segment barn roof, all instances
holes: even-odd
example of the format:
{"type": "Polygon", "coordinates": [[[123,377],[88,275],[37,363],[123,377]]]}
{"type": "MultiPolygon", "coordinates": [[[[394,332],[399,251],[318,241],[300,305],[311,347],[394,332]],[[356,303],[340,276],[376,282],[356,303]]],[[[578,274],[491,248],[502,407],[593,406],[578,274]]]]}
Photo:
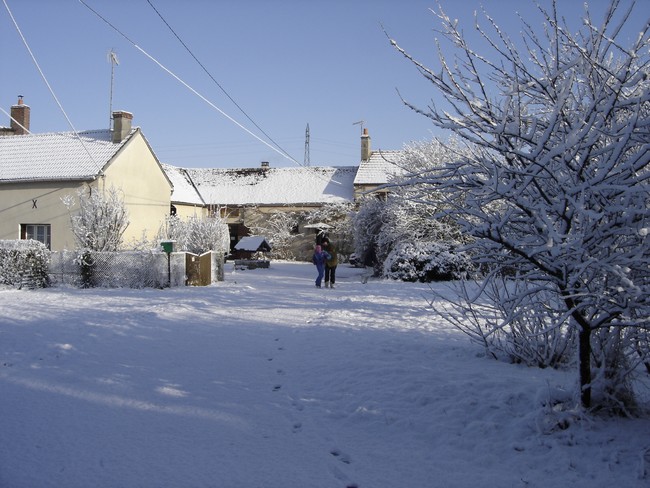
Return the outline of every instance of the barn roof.
{"type": "MultiPolygon", "coordinates": [[[[304,167],[266,168],[214,169],[205,168],[184,170],[206,204],[221,205],[288,205],[333,203],[353,200],[353,183],[358,167],[304,167]]],[[[177,201],[175,194],[173,200],[177,201]]]]}

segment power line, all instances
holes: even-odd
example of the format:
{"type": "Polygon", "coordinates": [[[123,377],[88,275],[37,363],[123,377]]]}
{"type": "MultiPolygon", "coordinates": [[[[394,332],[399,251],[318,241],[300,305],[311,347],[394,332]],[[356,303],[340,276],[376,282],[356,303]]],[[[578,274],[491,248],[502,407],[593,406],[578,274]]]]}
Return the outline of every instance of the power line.
{"type": "Polygon", "coordinates": [[[102,167],[96,161],[71,121],[54,91],[47,79],[29,45],[21,30],[10,9],[6,1],[7,0],[3,0],[4,5],[22,41],[28,52],[40,75],[65,118],[76,137],[78,139],[86,153],[98,170],[101,175],[102,172],[102,167]]]}
{"type": "Polygon", "coordinates": [[[31,132],[15,118],[9,113],[8,113],[3,109],[0,106],[0,111],[10,118],[10,120],[14,122],[16,124],[28,134],[31,134],[31,132]]]}
{"type": "Polygon", "coordinates": [[[153,4],[151,0],[147,0],[147,2],[180,43],[209,77],[221,90],[228,98],[252,124],[271,142],[287,156],[292,159],[293,159],[274,139],[265,132],[233,98],[208,70],[200,60],[196,57],[192,51],[171,26],[153,4]]]}
{"type": "Polygon", "coordinates": [[[79,0],[79,2],[96,15],[100,19],[119,34],[139,51],[189,90],[229,120],[256,139],[277,153],[300,166],[299,162],[289,155],[281,151],[264,140],[237,121],[196,90],[146,51],[132,40],[120,30],[87,4],[84,0],[79,0]]]}

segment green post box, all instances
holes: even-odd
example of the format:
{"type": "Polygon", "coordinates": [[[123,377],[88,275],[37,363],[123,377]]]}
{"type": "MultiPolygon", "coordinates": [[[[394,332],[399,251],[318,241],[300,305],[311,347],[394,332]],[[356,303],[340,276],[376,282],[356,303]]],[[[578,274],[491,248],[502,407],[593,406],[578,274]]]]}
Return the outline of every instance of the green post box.
{"type": "Polygon", "coordinates": [[[168,254],[174,252],[175,244],[176,240],[168,240],[164,241],[161,241],[160,244],[164,252],[168,254]]]}
{"type": "Polygon", "coordinates": [[[165,241],[161,241],[160,244],[163,250],[167,254],[168,264],[168,281],[167,286],[171,288],[171,253],[174,252],[175,244],[176,240],[167,240],[165,241]]]}

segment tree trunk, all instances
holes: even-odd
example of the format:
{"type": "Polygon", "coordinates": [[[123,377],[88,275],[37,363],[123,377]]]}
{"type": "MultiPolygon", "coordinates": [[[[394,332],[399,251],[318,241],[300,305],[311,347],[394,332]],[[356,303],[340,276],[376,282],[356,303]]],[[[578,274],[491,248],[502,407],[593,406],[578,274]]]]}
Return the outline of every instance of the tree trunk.
{"type": "Polygon", "coordinates": [[[591,330],[587,324],[581,323],[580,325],[579,338],[579,369],[580,381],[581,403],[583,408],[587,409],[591,407],[591,395],[592,391],[591,384],[591,330]]]}

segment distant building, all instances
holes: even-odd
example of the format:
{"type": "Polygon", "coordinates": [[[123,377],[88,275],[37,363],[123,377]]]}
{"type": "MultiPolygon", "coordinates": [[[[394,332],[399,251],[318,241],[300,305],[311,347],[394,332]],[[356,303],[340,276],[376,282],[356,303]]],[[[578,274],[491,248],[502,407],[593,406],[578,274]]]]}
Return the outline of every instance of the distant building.
{"type": "MultiPolygon", "coordinates": [[[[302,167],[272,168],[266,163],[257,168],[221,169],[186,169],[164,166],[173,175],[174,187],[172,202],[179,215],[200,214],[198,201],[201,201],[210,214],[216,214],[225,219],[229,226],[231,238],[231,250],[242,237],[251,235],[251,230],[279,212],[309,212],[331,203],[353,203],[353,183],[358,167],[302,167]],[[184,178],[182,182],[177,181],[179,177],[184,178]]],[[[295,234],[306,234],[307,238],[298,245],[297,255],[309,253],[313,244],[312,230],[300,225],[295,230],[295,234]]]]}

